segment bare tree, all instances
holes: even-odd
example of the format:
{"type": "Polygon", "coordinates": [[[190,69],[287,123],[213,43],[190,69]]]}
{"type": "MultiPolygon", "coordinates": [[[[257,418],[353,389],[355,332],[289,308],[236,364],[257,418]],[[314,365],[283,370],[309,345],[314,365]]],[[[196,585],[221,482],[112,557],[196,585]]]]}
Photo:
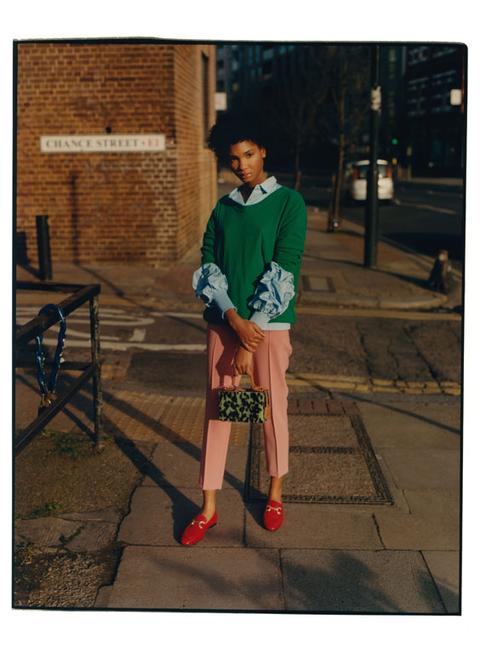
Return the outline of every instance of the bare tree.
{"type": "Polygon", "coordinates": [[[279,57],[277,63],[279,68],[277,77],[278,81],[271,97],[270,114],[272,123],[280,132],[286,140],[293,152],[295,189],[300,189],[302,170],[302,155],[306,146],[314,140],[318,130],[318,111],[322,103],[327,97],[329,89],[330,72],[325,54],[325,47],[314,44],[307,44],[303,46],[297,46],[294,50],[279,57]]]}
{"type": "Polygon", "coordinates": [[[344,168],[346,156],[353,146],[359,142],[368,118],[369,106],[368,100],[369,88],[369,52],[367,46],[359,45],[327,46],[326,57],[329,63],[328,67],[331,77],[330,92],[319,110],[319,118],[320,132],[324,138],[334,142],[337,147],[337,157],[336,170],[333,178],[332,201],[330,209],[331,216],[338,219],[340,215],[341,195],[343,184],[344,168]]]}
{"type": "Polygon", "coordinates": [[[306,149],[321,141],[334,144],[337,148],[337,158],[334,191],[333,211],[337,216],[339,211],[345,157],[352,144],[358,142],[368,114],[368,83],[369,55],[368,46],[359,45],[338,45],[307,43],[302,45],[288,46],[284,52],[277,50],[272,61],[272,73],[263,74],[261,82],[249,88],[249,97],[239,100],[239,107],[243,106],[242,111],[251,110],[252,106],[261,107],[261,113],[272,136],[282,138],[293,156],[295,190],[300,188],[302,172],[302,159],[306,149]]]}

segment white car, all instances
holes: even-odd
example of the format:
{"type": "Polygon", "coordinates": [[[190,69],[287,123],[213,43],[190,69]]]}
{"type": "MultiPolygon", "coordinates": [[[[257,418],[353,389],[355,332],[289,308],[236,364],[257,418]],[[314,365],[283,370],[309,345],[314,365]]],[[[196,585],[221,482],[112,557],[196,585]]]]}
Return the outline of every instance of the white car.
{"type": "MultiPolygon", "coordinates": [[[[349,199],[355,201],[365,201],[367,197],[367,180],[369,160],[360,160],[351,164],[346,173],[346,180],[349,199]]],[[[378,200],[392,201],[394,198],[394,187],[392,173],[392,168],[386,160],[377,159],[378,169],[378,200]]]]}

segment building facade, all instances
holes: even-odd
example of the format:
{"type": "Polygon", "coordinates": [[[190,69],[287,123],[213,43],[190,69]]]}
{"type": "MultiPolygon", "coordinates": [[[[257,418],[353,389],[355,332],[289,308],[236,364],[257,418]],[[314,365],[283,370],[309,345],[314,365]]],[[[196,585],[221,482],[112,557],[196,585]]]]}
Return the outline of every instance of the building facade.
{"type": "Polygon", "coordinates": [[[404,86],[405,109],[404,114],[404,138],[406,142],[405,160],[412,174],[419,176],[432,175],[461,177],[463,173],[464,149],[465,107],[464,102],[466,59],[466,47],[461,44],[428,44],[408,46],[404,86]],[[451,90],[460,90],[462,99],[459,105],[452,103],[451,90]]]}
{"type": "Polygon", "coordinates": [[[21,42],[17,44],[16,227],[30,263],[36,263],[35,216],[48,214],[53,261],[90,262],[136,260],[154,264],[179,259],[199,240],[216,199],[216,162],[206,143],[209,127],[215,122],[215,46],[158,42],[123,42],[118,39],[113,42],[21,42]],[[54,140],[52,136],[65,136],[64,140],[54,140]]]}

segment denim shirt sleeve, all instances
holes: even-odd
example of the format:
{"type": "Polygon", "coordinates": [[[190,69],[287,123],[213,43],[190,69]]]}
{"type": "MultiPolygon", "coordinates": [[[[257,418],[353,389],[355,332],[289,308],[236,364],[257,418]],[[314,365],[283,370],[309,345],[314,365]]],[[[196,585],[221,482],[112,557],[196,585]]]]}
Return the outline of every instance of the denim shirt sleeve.
{"type": "Polygon", "coordinates": [[[284,312],[295,295],[294,280],[293,274],[284,269],[274,261],[272,261],[260,280],[256,288],[254,296],[249,305],[255,311],[249,320],[254,322],[265,323],[278,316],[284,312]]]}
{"type": "Polygon", "coordinates": [[[231,308],[236,308],[228,296],[228,283],[226,277],[215,263],[207,263],[202,265],[193,273],[192,282],[192,286],[195,292],[196,297],[201,298],[209,308],[214,302],[222,312],[222,319],[226,311],[231,308]]]}

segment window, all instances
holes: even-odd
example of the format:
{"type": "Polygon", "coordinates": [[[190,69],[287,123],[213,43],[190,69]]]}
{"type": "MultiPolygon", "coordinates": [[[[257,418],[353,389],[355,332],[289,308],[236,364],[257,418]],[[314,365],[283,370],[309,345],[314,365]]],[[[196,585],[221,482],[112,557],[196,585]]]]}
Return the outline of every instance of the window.
{"type": "Polygon", "coordinates": [[[417,47],[409,48],[408,50],[409,64],[411,65],[426,61],[427,61],[428,57],[428,53],[429,47],[427,46],[417,47]]]}
{"type": "Polygon", "coordinates": [[[205,146],[208,140],[209,124],[209,57],[202,53],[201,71],[202,81],[202,106],[203,120],[203,139],[205,146]]]}
{"type": "Polygon", "coordinates": [[[262,72],[264,76],[270,76],[272,73],[272,61],[265,61],[262,66],[262,72]]]}

